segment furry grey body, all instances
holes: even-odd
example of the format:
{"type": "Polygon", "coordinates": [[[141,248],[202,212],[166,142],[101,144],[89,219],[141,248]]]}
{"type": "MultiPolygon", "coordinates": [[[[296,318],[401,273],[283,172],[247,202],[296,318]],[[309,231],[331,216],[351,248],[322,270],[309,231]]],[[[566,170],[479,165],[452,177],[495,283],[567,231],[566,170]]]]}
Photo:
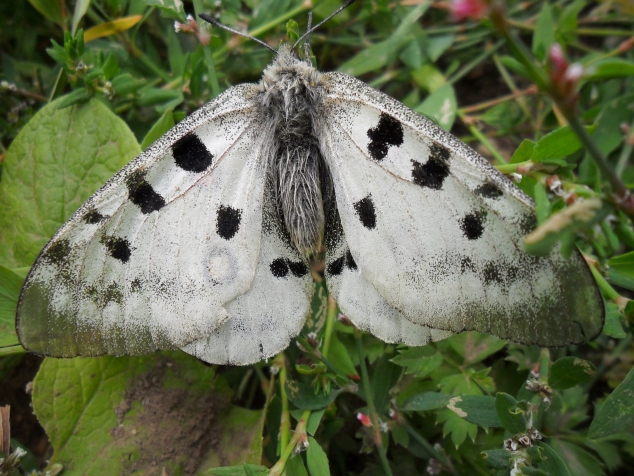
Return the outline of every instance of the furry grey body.
{"type": "Polygon", "coordinates": [[[324,200],[330,200],[329,175],[320,148],[319,139],[323,130],[323,90],[321,74],[308,63],[299,59],[288,46],[284,45],[279,50],[277,59],[265,71],[259,86],[261,93],[258,100],[262,118],[266,118],[263,152],[268,161],[267,165],[275,199],[281,213],[280,219],[289,233],[291,239],[301,253],[308,256],[317,251],[320,246],[324,227],[324,200]]]}

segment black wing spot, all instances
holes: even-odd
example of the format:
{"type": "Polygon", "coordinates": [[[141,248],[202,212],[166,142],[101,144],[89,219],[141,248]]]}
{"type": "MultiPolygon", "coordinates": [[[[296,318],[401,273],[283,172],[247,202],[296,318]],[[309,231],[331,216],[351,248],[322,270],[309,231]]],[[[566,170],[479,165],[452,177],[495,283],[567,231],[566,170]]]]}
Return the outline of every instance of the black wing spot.
{"type": "Polygon", "coordinates": [[[71,251],[71,247],[70,243],[67,239],[63,239],[54,243],[50,246],[42,257],[42,259],[49,263],[56,265],[59,265],[65,262],[67,258],[71,251]]]}
{"type": "Polygon", "coordinates": [[[486,183],[476,188],[475,193],[485,198],[496,199],[500,198],[503,194],[502,190],[496,185],[492,183],[486,183]]]}
{"type": "Polygon", "coordinates": [[[519,221],[518,225],[522,231],[527,234],[534,230],[537,226],[537,217],[533,214],[525,214],[519,221]]]}
{"type": "Polygon", "coordinates": [[[353,204],[355,211],[356,211],[363,226],[369,229],[374,229],[376,225],[376,217],[375,208],[372,200],[370,194],[368,196],[353,204]]]}
{"type": "Polygon", "coordinates": [[[288,268],[289,268],[291,273],[296,277],[300,277],[305,276],[308,272],[308,268],[305,263],[301,262],[302,261],[296,262],[294,262],[290,260],[287,260],[288,268]]]}
{"type": "Polygon", "coordinates": [[[88,211],[84,217],[84,222],[87,224],[96,224],[107,218],[107,217],[103,215],[96,210],[92,209],[93,210],[88,211]]]}
{"type": "Polygon", "coordinates": [[[484,221],[486,217],[486,213],[479,211],[466,214],[460,221],[460,226],[463,232],[464,236],[470,240],[474,240],[480,238],[484,231],[484,221]]]}
{"type": "Polygon", "coordinates": [[[106,248],[110,256],[124,263],[128,262],[131,255],[132,250],[129,243],[126,239],[114,236],[103,235],[100,241],[106,248]]]}
{"type": "Polygon", "coordinates": [[[140,292],[143,288],[143,281],[139,278],[137,277],[131,282],[130,289],[131,292],[140,292]]]}
{"type": "Polygon", "coordinates": [[[282,258],[276,258],[270,265],[270,269],[273,275],[278,278],[282,278],[288,276],[289,270],[286,260],[282,258]]]}
{"type": "Polygon", "coordinates": [[[368,146],[368,150],[372,158],[377,161],[381,161],[387,154],[390,146],[398,146],[402,145],[404,136],[403,131],[403,127],[400,121],[385,113],[380,114],[379,122],[377,126],[368,130],[367,135],[371,140],[368,146]]]}
{"type": "Polygon", "coordinates": [[[130,175],[126,181],[126,184],[129,191],[129,197],[132,202],[140,208],[143,214],[148,214],[159,210],[165,206],[166,202],[153,188],[145,179],[145,171],[136,171],[130,175]]]}
{"type": "Polygon", "coordinates": [[[343,267],[345,263],[345,256],[341,256],[341,257],[335,260],[328,265],[327,270],[330,275],[334,275],[335,276],[341,274],[343,267]]]}
{"type": "Polygon", "coordinates": [[[176,165],[185,171],[199,173],[208,169],[212,165],[213,156],[195,133],[191,133],[178,140],[172,147],[172,152],[176,165]]]}
{"type": "Polygon", "coordinates": [[[470,257],[464,255],[461,259],[461,264],[460,262],[461,269],[461,273],[464,274],[468,271],[473,272],[477,271],[473,262],[470,257]]]}
{"type": "Polygon", "coordinates": [[[346,261],[346,266],[351,270],[355,270],[357,269],[357,265],[350,251],[348,250],[346,253],[345,257],[346,261]]]}
{"type": "Polygon", "coordinates": [[[425,164],[412,160],[413,167],[412,172],[412,179],[414,183],[422,187],[427,187],[435,190],[439,190],[443,187],[444,180],[448,177],[450,172],[449,163],[450,154],[449,150],[435,143],[430,146],[430,155],[425,164]]]}
{"type": "Polygon", "coordinates": [[[493,261],[488,261],[483,270],[483,277],[486,284],[496,283],[501,285],[504,281],[502,269],[493,261]]]}
{"type": "Polygon", "coordinates": [[[230,240],[235,236],[239,229],[241,221],[241,216],[242,210],[222,205],[217,209],[217,219],[216,230],[219,236],[226,240],[230,240]]]}

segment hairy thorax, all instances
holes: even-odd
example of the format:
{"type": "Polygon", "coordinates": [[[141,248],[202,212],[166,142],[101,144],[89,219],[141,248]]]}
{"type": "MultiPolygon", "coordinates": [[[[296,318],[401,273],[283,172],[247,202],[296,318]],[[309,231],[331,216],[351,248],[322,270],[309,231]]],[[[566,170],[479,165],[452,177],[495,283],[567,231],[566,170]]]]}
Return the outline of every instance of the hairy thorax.
{"type": "Polygon", "coordinates": [[[275,61],[265,70],[261,83],[260,106],[262,110],[262,117],[267,119],[263,153],[267,155],[269,175],[276,201],[281,211],[280,217],[299,251],[307,256],[312,254],[320,247],[324,224],[324,212],[322,186],[325,164],[320,150],[318,137],[323,129],[320,120],[323,101],[321,75],[309,64],[296,57],[289,47],[282,46],[275,61]]]}

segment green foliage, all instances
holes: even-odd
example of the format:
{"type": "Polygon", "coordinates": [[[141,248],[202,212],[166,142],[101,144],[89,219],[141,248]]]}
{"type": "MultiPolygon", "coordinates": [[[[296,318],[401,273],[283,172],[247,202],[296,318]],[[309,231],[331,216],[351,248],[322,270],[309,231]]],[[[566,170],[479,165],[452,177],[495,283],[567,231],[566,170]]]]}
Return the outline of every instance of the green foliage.
{"type": "MultiPolygon", "coordinates": [[[[621,183],[634,187],[633,141],[634,51],[630,43],[634,12],[626,2],[503,2],[512,37],[500,36],[492,19],[455,24],[435,2],[393,2],[373,0],[355,3],[311,35],[312,51],[320,70],[339,70],[359,77],[459,135],[513,178],[536,203],[538,226],[526,239],[526,248],[539,254],[559,245],[565,254],[580,251],[586,256],[606,300],[607,314],[603,334],[589,345],[549,350],[510,344],[490,336],[468,332],[419,348],[385,344],[364,333],[360,352],[353,329],[338,319],[324,283],[316,283],[309,320],[299,339],[273,361],[237,368],[208,367],[178,350],[140,357],[44,360],[33,386],[33,408],[51,443],[50,474],[104,474],[141,473],[241,475],[288,474],[305,476],[397,474],[456,474],[601,475],[634,466],[632,344],[629,322],[634,316],[634,234],[631,216],[587,141],[588,137],[621,183]],[[554,79],[551,46],[559,42],[567,60],[585,68],[570,91],[576,122],[570,119],[554,79]],[[524,42],[524,51],[512,46],[518,35],[524,42]]],[[[22,365],[13,321],[21,283],[42,246],[82,202],[121,167],[194,110],[232,84],[257,81],[272,53],[253,42],[186,17],[205,11],[231,27],[247,31],[272,45],[304,33],[309,5],[301,0],[194,0],[81,0],[74,2],[31,0],[1,3],[0,128],[0,375],[3,386],[22,365]]],[[[339,0],[324,0],[313,6],[316,24],[340,5],[339,0]]],[[[25,472],[38,469],[32,453],[17,462],[25,472]]],[[[14,440],[13,451],[26,445],[14,440]]]]}

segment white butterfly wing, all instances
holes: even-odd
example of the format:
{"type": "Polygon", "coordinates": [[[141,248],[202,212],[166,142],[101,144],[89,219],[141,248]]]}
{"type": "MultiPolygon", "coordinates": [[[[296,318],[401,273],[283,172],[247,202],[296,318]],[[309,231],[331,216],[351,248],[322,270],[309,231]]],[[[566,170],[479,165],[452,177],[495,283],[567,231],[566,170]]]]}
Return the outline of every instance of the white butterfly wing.
{"type": "Polygon", "coordinates": [[[602,298],[581,255],[576,252],[566,261],[556,249],[549,257],[539,258],[522,251],[523,236],[534,223],[532,201],[476,153],[429,121],[396,101],[355,79],[339,73],[326,74],[326,133],[322,140],[333,179],[339,212],[347,246],[360,272],[389,305],[415,324],[448,331],[477,330],[526,344],[559,345],[582,342],[600,332],[604,313],[602,298]]]}
{"type": "Polygon", "coordinates": [[[248,291],[229,303],[226,308],[230,318],[205,338],[196,341],[181,349],[209,363],[235,365],[246,365],[257,362],[277,354],[286,348],[291,340],[301,332],[309,310],[313,282],[308,265],[291,242],[276,216],[273,191],[270,186],[265,192],[265,202],[259,260],[252,286],[248,291]]]}
{"type": "Polygon", "coordinates": [[[21,343],[31,351],[53,356],[141,354],[164,348],[177,348],[207,336],[229,317],[223,306],[249,290],[255,274],[260,246],[265,166],[260,157],[260,127],[254,102],[255,86],[246,85],[232,88],[184,120],[118,173],[86,202],[58,232],[40,254],[24,284],[18,307],[17,328],[21,343]]]}

